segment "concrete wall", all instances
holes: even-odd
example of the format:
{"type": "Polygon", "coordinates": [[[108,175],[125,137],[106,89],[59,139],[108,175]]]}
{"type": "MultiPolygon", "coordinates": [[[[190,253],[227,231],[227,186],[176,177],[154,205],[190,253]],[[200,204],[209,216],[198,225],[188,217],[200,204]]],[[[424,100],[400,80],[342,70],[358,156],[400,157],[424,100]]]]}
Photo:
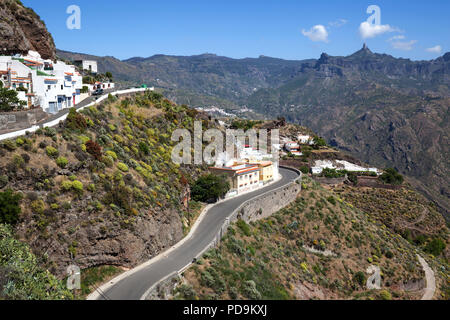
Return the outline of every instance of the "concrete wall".
{"type": "Polygon", "coordinates": [[[279,189],[278,189],[251,200],[243,204],[240,210],[236,212],[236,216],[232,218],[235,221],[241,219],[247,222],[252,222],[267,218],[273,214],[284,208],[295,200],[301,190],[301,184],[294,183],[279,189]]]}
{"type": "Polygon", "coordinates": [[[0,114],[0,133],[5,133],[30,127],[43,120],[48,118],[48,114],[43,111],[41,108],[31,110],[15,112],[3,113],[0,114]]]}

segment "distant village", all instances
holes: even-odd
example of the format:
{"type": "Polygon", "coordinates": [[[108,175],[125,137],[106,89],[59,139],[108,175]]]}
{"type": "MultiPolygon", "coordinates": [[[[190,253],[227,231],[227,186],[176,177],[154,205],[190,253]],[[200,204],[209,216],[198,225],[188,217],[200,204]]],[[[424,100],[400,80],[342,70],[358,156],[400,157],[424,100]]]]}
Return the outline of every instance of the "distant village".
{"type": "Polygon", "coordinates": [[[271,154],[268,154],[253,148],[249,145],[242,146],[240,143],[235,143],[235,153],[231,155],[225,152],[218,156],[215,166],[210,168],[211,172],[218,175],[223,175],[227,178],[230,185],[230,190],[225,198],[227,198],[239,195],[256,190],[280,179],[279,170],[279,163],[277,157],[271,154]]]}
{"type": "MultiPolygon", "coordinates": [[[[225,153],[218,156],[215,166],[209,169],[213,174],[225,176],[229,183],[231,188],[226,198],[232,197],[256,190],[276,181],[281,178],[279,171],[280,159],[303,157],[302,148],[308,148],[316,144],[314,136],[299,134],[294,142],[291,137],[280,137],[280,144],[271,146],[278,151],[274,154],[268,154],[255,149],[248,145],[241,146],[239,143],[235,143],[235,153],[232,155],[225,153]]],[[[325,170],[342,171],[352,173],[365,174],[377,176],[381,175],[383,171],[377,168],[370,168],[359,165],[343,160],[316,160],[313,166],[309,169],[309,173],[314,177],[321,176],[325,170]]]]}
{"type": "MultiPolygon", "coordinates": [[[[344,160],[316,160],[310,170],[311,175],[318,175],[322,174],[325,169],[338,170],[344,170],[349,172],[353,172],[362,173],[362,172],[371,173],[379,175],[383,172],[377,168],[372,168],[364,167],[360,165],[354,164],[344,160]]],[[[307,135],[298,135],[297,140],[293,141],[286,137],[282,137],[281,140],[282,145],[281,150],[280,156],[283,157],[289,156],[294,157],[299,157],[303,156],[302,147],[308,146],[312,146],[315,144],[314,137],[307,135]]]]}
{"type": "Polygon", "coordinates": [[[25,102],[25,109],[43,108],[41,109],[50,114],[54,114],[64,109],[73,107],[95,93],[115,89],[115,84],[111,80],[91,83],[83,83],[83,76],[81,72],[92,75],[96,75],[98,71],[97,62],[84,60],[73,62],[77,65],[71,65],[61,61],[53,62],[55,61],[42,59],[39,53],[30,50],[27,55],[0,56],[0,80],[4,88],[17,91],[19,99],[25,102]]]}

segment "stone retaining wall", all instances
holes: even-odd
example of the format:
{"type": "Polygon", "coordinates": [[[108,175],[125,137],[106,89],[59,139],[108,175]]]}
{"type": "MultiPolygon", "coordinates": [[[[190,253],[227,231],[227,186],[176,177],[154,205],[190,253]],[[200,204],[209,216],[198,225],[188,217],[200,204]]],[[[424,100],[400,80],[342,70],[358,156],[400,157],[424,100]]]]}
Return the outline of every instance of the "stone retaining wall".
{"type": "Polygon", "coordinates": [[[30,127],[48,118],[48,114],[44,112],[40,107],[36,109],[22,111],[2,113],[0,115],[0,134],[6,133],[30,127]]]}
{"type": "Polygon", "coordinates": [[[347,176],[339,178],[330,178],[313,176],[313,180],[322,184],[333,185],[338,185],[344,183],[348,178],[347,176]]]}

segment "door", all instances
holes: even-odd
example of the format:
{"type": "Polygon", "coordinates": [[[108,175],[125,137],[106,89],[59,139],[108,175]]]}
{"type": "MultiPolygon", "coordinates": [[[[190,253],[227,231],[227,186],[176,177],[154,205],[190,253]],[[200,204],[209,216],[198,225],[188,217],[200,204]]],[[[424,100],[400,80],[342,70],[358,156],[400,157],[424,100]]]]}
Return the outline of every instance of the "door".
{"type": "Polygon", "coordinates": [[[49,113],[53,114],[57,112],[56,102],[50,102],[49,105],[49,113]]]}

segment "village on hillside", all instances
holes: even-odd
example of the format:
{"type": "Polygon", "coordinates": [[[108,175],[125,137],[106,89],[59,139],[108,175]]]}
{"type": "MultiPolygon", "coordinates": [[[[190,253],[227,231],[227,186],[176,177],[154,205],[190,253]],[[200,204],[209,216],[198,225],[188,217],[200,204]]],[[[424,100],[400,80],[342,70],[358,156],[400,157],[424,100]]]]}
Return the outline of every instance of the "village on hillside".
{"type": "Polygon", "coordinates": [[[71,108],[75,106],[92,95],[100,94],[104,91],[115,89],[115,84],[112,80],[112,75],[98,77],[98,69],[96,61],[75,61],[75,66],[62,61],[54,61],[41,58],[40,54],[34,51],[30,51],[25,55],[18,54],[11,56],[0,56],[0,81],[3,88],[14,90],[18,93],[18,97],[23,103],[25,109],[32,109],[41,108],[45,113],[54,114],[64,109],[71,108]]]}
{"type": "Polygon", "coordinates": [[[230,185],[230,190],[226,196],[226,198],[232,197],[256,190],[280,179],[279,169],[279,165],[277,157],[257,149],[249,145],[242,145],[236,141],[234,154],[231,155],[226,152],[219,155],[215,165],[209,169],[213,174],[225,176],[230,185]]]}
{"type": "MultiPolygon", "coordinates": [[[[280,143],[271,145],[274,154],[268,154],[250,145],[235,141],[234,146],[234,154],[223,153],[218,156],[215,165],[209,169],[212,174],[225,176],[231,187],[225,199],[256,190],[280,179],[279,166],[283,165],[289,167],[299,168],[304,174],[308,174],[314,179],[324,184],[337,185],[349,180],[360,181],[360,184],[365,184],[373,186],[380,186],[379,177],[385,172],[377,168],[363,165],[359,161],[328,146],[325,141],[307,130],[303,130],[299,127],[288,124],[283,121],[242,121],[241,125],[246,128],[255,127],[264,127],[269,129],[280,128],[280,143]]],[[[224,127],[233,128],[234,118],[222,119],[218,122],[224,127]]]]}

